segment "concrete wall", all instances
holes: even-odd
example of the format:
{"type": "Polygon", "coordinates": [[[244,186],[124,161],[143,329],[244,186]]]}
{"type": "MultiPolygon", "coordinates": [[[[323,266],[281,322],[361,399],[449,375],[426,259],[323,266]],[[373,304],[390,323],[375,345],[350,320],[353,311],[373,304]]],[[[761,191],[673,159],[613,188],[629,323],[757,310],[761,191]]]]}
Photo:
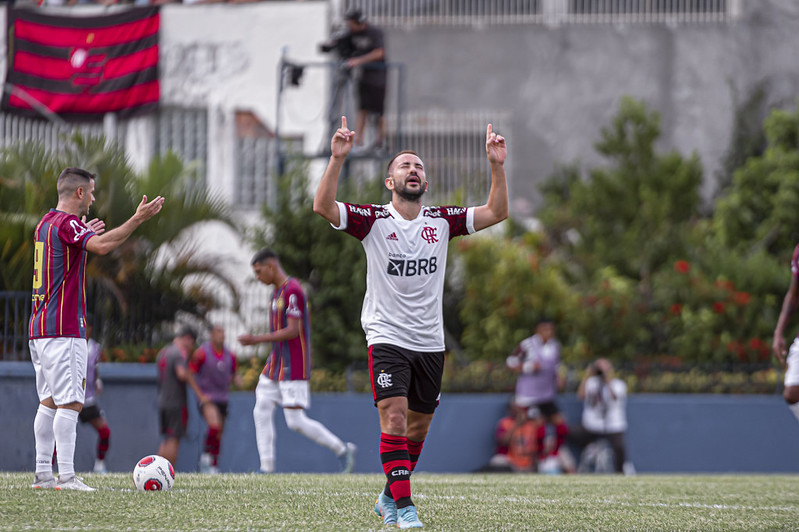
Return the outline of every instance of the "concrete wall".
{"type": "MultiPolygon", "coordinates": [[[[779,396],[636,395],[629,397],[628,413],[630,425],[628,442],[630,458],[640,473],[704,472],[799,472],[794,450],[799,439],[799,425],[779,396]]],[[[113,433],[107,463],[111,471],[130,471],[139,457],[156,452],[159,443],[154,365],[102,364],[105,386],[100,402],[113,433]]],[[[478,395],[444,395],[420,462],[420,472],[470,472],[482,466],[492,454],[494,425],[505,410],[507,396],[494,394],[478,395]]],[[[0,386],[4,398],[0,418],[0,470],[22,471],[33,470],[34,457],[33,419],[37,406],[32,366],[26,363],[0,362],[0,386]]],[[[377,412],[369,394],[328,394],[314,393],[308,415],[320,421],[342,438],[360,446],[355,472],[380,472],[377,412]]],[[[232,394],[228,424],[223,437],[220,470],[228,472],[249,472],[259,469],[252,417],[254,393],[239,392],[232,394]]],[[[334,455],[288,429],[281,414],[277,414],[277,472],[336,472],[339,466],[334,455]]],[[[205,429],[192,402],[188,436],[182,443],[176,468],[180,471],[196,471],[205,429]]],[[[96,434],[88,425],[79,425],[75,467],[80,471],[90,471],[94,458],[96,434]]],[[[558,402],[571,423],[579,420],[580,404],[574,395],[563,396],[558,402]]]]}
{"type": "Polygon", "coordinates": [[[586,166],[604,163],[593,150],[600,128],[608,125],[623,94],[643,100],[662,113],[662,149],[675,149],[686,155],[697,152],[706,169],[704,193],[709,196],[715,186],[714,175],[730,141],[736,102],[743,101],[760,82],[769,83],[769,101],[794,106],[799,80],[794,51],[799,45],[799,3],[789,0],[742,2],[742,17],[732,24],[668,25],[568,25],[557,27],[531,25],[483,27],[391,29],[387,35],[389,58],[407,65],[406,99],[408,110],[441,108],[451,110],[492,109],[512,112],[512,124],[507,134],[509,146],[509,177],[515,215],[529,215],[537,198],[536,186],[558,165],[578,161],[586,166]]]}

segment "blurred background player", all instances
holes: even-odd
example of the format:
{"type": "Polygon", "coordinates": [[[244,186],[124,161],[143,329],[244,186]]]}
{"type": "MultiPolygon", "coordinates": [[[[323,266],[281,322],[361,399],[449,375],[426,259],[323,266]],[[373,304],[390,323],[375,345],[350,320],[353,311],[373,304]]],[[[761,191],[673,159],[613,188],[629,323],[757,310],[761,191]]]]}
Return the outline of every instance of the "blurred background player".
{"type": "Polygon", "coordinates": [[[515,401],[522,408],[536,407],[540,413],[543,420],[538,429],[538,448],[542,454],[547,450],[548,456],[539,456],[542,460],[548,457],[557,455],[568,434],[568,428],[564,418],[560,412],[555,399],[562,384],[559,373],[560,361],[560,345],[555,336],[555,325],[549,318],[542,318],[537,325],[535,334],[521,341],[506,362],[509,368],[519,373],[517,380],[515,401]],[[553,424],[555,431],[555,440],[553,445],[545,446],[547,424],[553,424]]]}
{"type": "Polygon", "coordinates": [[[799,419],[799,336],[795,337],[788,352],[785,346],[785,329],[791,316],[799,303],[799,244],[794,250],[791,262],[791,282],[784,298],[780,313],[773,337],[772,350],[774,355],[785,369],[783,397],[793,414],[799,419]]]}
{"type": "Polygon", "coordinates": [[[288,276],[282,267],[276,253],[269,249],[262,249],[253,256],[252,263],[253,271],[257,280],[274,288],[269,307],[270,332],[262,335],[245,334],[238,337],[239,342],[245,346],[272,342],[272,348],[256,388],[256,402],[253,412],[261,473],[272,473],[275,468],[275,444],[274,411],[277,406],[282,406],[287,426],[292,430],[333,451],[342,463],[342,473],[351,473],[354,466],[356,447],[354,443],[345,443],[318,421],[308,418],[304,410],[310,406],[311,345],[310,318],[305,292],[297,279],[288,276]]]}
{"type": "Polygon", "coordinates": [[[158,371],[158,396],[160,431],[163,439],[159,447],[157,454],[169,460],[172,464],[176,464],[180,439],[185,435],[188,420],[187,397],[187,383],[192,387],[202,407],[208,400],[199,388],[187,366],[188,359],[194,348],[197,337],[197,333],[191,327],[183,327],[170,344],[161,349],[156,358],[156,364],[158,371]]]}
{"type": "Polygon", "coordinates": [[[110,437],[111,433],[103,414],[97,403],[97,397],[102,391],[102,382],[98,368],[101,356],[101,346],[93,337],[93,324],[94,320],[93,315],[87,314],[86,332],[88,348],[85,397],[84,406],[79,415],[79,420],[83,423],[89,423],[98,432],[97,452],[93,472],[103,474],[107,473],[107,468],[105,464],[105,456],[109,448],[110,437]]]}
{"type": "Polygon", "coordinates": [[[207,424],[207,432],[200,461],[200,472],[213,474],[218,473],[218,460],[222,435],[228,410],[228,397],[230,385],[234,383],[240,387],[241,379],[236,374],[236,357],[225,345],[225,329],[220,325],[211,326],[209,340],[204,343],[193,353],[189,366],[198,386],[208,400],[198,408],[207,424]]]}
{"type": "Polygon", "coordinates": [[[627,386],[621,379],[615,378],[613,367],[608,359],[600,358],[588,367],[577,391],[578,397],[583,400],[582,422],[569,433],[569,441],[582,449],[591,443],[601,439],[607,440],[611,446],[614,458],[614,470],[618,473],[624,472],[626,456],[625,434],[627,430],[626,402],[627,386]]]}

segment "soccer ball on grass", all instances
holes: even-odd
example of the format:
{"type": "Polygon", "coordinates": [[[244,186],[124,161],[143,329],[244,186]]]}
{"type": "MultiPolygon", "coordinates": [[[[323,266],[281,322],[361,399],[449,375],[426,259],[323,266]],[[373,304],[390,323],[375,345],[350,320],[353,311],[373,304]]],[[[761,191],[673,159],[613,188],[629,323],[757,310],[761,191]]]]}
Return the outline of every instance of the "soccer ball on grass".
{"type": "Polygon", "coordinates": [[[174,469],[171,463],[164,457],[157,455],[148,455],[138,461],[133,472],[133,478],[134,484],[139,491],[166,491],[171,489],[173,485],[175,477],[174,469]]]}

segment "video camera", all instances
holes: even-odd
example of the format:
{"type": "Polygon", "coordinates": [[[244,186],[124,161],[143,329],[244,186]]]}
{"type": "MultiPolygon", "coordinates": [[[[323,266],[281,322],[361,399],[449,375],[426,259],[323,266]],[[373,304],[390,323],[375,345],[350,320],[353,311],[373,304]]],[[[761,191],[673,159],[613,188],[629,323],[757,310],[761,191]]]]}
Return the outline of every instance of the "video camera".
{"type": "Polygon", "coordinates": [[[340,59],[348,59],[354,56],[355,50],[350,39],[350,31],[347,29],[342,29],[333,33],[328,41],[320,44],[319,48],[321,52],[326,53],[334,52],[338,55],[340,59]]]}

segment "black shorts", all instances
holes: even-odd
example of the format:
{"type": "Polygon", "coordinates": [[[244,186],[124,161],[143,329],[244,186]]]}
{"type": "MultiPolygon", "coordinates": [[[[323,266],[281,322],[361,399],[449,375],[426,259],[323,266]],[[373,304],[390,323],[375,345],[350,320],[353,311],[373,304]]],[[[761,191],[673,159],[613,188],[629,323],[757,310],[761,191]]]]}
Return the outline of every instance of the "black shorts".
{"type": "Polygon", "coordinates": [[[384,399],[400,396],[407,397],[409,409],[422,414],[432,414],[438,406],[444,365],[444,352],[419,352],[409,350],[388,344],[375,344],[369,347],[369,368],[375,405],[384,399]]]}
{"type": "Polygon", "coordinates": [[[90,422],[96,419],[103,417],[101,411],[97,405],[84,406],[79,414],[79,418],[80,422],[85,423],[90,422]]]}
{"type": "MultiPolygon", "coordinates": [[[[212,402],[218,409],[223,420],[226,419],[228,411],[228,403],[224,402],[212,401],[212,402]]],[[[198,403],[198,411],[202,414],[203,409],[203,405],[198,403]]]]}
{"type": "Polygon", "coordinates": [[[382,116],[384,113],[386,88],[386,84],[378,85],[365,82],[358,83],[359,109],[370,113],[374,113],[382,116]]]}
{"type": "Polygon", "coordinates": [[[186,407],[174,409],[159,409],[160,425],[160,431],[162,435],[168,438],[182,438],[186,433],[188,417],[188,411],[186,407]]]}

